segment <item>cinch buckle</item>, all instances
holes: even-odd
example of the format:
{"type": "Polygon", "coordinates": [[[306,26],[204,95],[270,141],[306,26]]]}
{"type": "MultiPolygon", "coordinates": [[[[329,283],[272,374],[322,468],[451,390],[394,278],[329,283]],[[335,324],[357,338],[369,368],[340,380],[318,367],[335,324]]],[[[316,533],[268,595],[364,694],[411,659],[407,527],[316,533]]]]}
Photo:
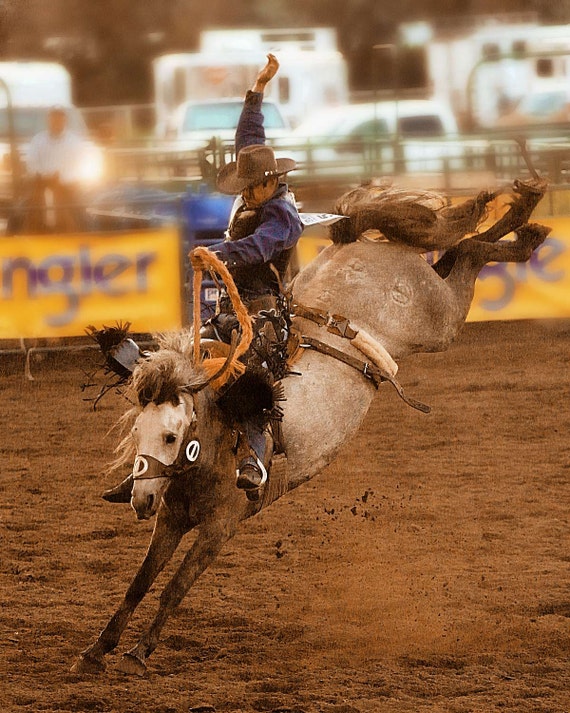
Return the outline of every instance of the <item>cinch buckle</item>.
{"type": "Polygon", "coordinates": [[[356,336],[357,332],[351,328],[349,321],[347,318],[336,315],[328,315],[327,326],[328,331],[339,336],[352,339],[356,336]]]}

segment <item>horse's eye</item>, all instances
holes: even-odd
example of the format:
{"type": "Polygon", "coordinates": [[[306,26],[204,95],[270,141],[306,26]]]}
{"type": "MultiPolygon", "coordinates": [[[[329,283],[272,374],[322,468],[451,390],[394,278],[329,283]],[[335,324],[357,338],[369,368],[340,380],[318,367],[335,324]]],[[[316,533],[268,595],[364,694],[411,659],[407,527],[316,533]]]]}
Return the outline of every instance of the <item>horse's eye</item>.
{"type": "Polygon", "coordinates": [[[166,435],[165,440],[167,444],[173,444],[176,440],[176,435],[171,433],[166,435]]]}

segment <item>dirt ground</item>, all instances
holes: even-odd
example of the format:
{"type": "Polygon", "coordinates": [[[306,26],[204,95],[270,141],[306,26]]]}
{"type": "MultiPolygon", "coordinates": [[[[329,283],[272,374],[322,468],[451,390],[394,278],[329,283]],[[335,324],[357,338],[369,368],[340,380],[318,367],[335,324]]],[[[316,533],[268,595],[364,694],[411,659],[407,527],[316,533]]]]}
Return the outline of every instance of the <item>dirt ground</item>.
{"type": "Polygon", "coordinates": [[[143,603],[103,675],[77,676],[68,671],[76,655],[92,642],[120,600],[148,545],[153,522],[138,522],[128,506],[107,504],[99,495],[111,482],[101,474],[116,442],[107,430],[126,407],[121,398],[111,393],[94,413],[80,388],[84,380],[78,356],[34,358],[34,382],[25,380],[21,358],[0,357],[1,440],[0,659],[0,710],[4,713],[27,711],[150,713],[253,711],[280,713],[570,712],[570,537],[569,532],[570,420],[570,322],[468,324],[457,341],[444,355],[418,355],[402,363],[399,376],[409,394],[432,405],[430,416],[408,408],[387,385],[381,388],[357,438],[327,470],[249,521],[200,580],[163,632],[163,640],[149,661],[149,678],[128,678],[114,670],[119,654],[131,646],[155,609],[160,591],[182,551],[143,603]]]}

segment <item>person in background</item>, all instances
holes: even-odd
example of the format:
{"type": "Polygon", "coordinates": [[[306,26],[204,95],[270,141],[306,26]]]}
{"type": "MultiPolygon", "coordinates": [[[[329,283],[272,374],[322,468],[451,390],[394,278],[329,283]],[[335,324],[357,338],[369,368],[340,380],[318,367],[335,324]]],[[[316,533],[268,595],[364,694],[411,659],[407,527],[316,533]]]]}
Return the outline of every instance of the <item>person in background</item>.
{"type": "Polygon", "coordinates": [[[47,128],[34,136],[31,140],[26,160],[28,174],[31,180],[31,203],[26,222],[26,229],[32,232],[70,232],[82,229],[84,221],[83,212],[79,205],[81,201],[80,181],[82,161],[85,156],[86,142],[68,127],[65,107],[55,106],[48,113],[47,128]]]}

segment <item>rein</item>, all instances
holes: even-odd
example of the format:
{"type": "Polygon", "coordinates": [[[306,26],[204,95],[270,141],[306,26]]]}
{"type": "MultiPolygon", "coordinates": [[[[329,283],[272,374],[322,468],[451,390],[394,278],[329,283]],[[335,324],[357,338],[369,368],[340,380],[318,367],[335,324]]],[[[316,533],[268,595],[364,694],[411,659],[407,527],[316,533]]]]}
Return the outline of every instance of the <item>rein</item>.
{"type": "MultiPolygon", "coordinates": [[[[203,246],[198,246],[189,253],[190,260],[194,271],[193,282],[193,309],[194,359],[195,364],[200,363],[200,330],[201,326],[200,295],[203,272],[205,268],[221,277],[224,283],[240,326],[240,338],[231,360],[230,366],[223,383],[233,375],[242,374],[246,366],[239,360],[249,349],[253,336],[253,324],[252,319],[239,294],[233,278],[224,263],[212,252],[203,246]]],[[[213,372],[221,360],[212,359],[203,361],[204,368],[213,372]]]]}

